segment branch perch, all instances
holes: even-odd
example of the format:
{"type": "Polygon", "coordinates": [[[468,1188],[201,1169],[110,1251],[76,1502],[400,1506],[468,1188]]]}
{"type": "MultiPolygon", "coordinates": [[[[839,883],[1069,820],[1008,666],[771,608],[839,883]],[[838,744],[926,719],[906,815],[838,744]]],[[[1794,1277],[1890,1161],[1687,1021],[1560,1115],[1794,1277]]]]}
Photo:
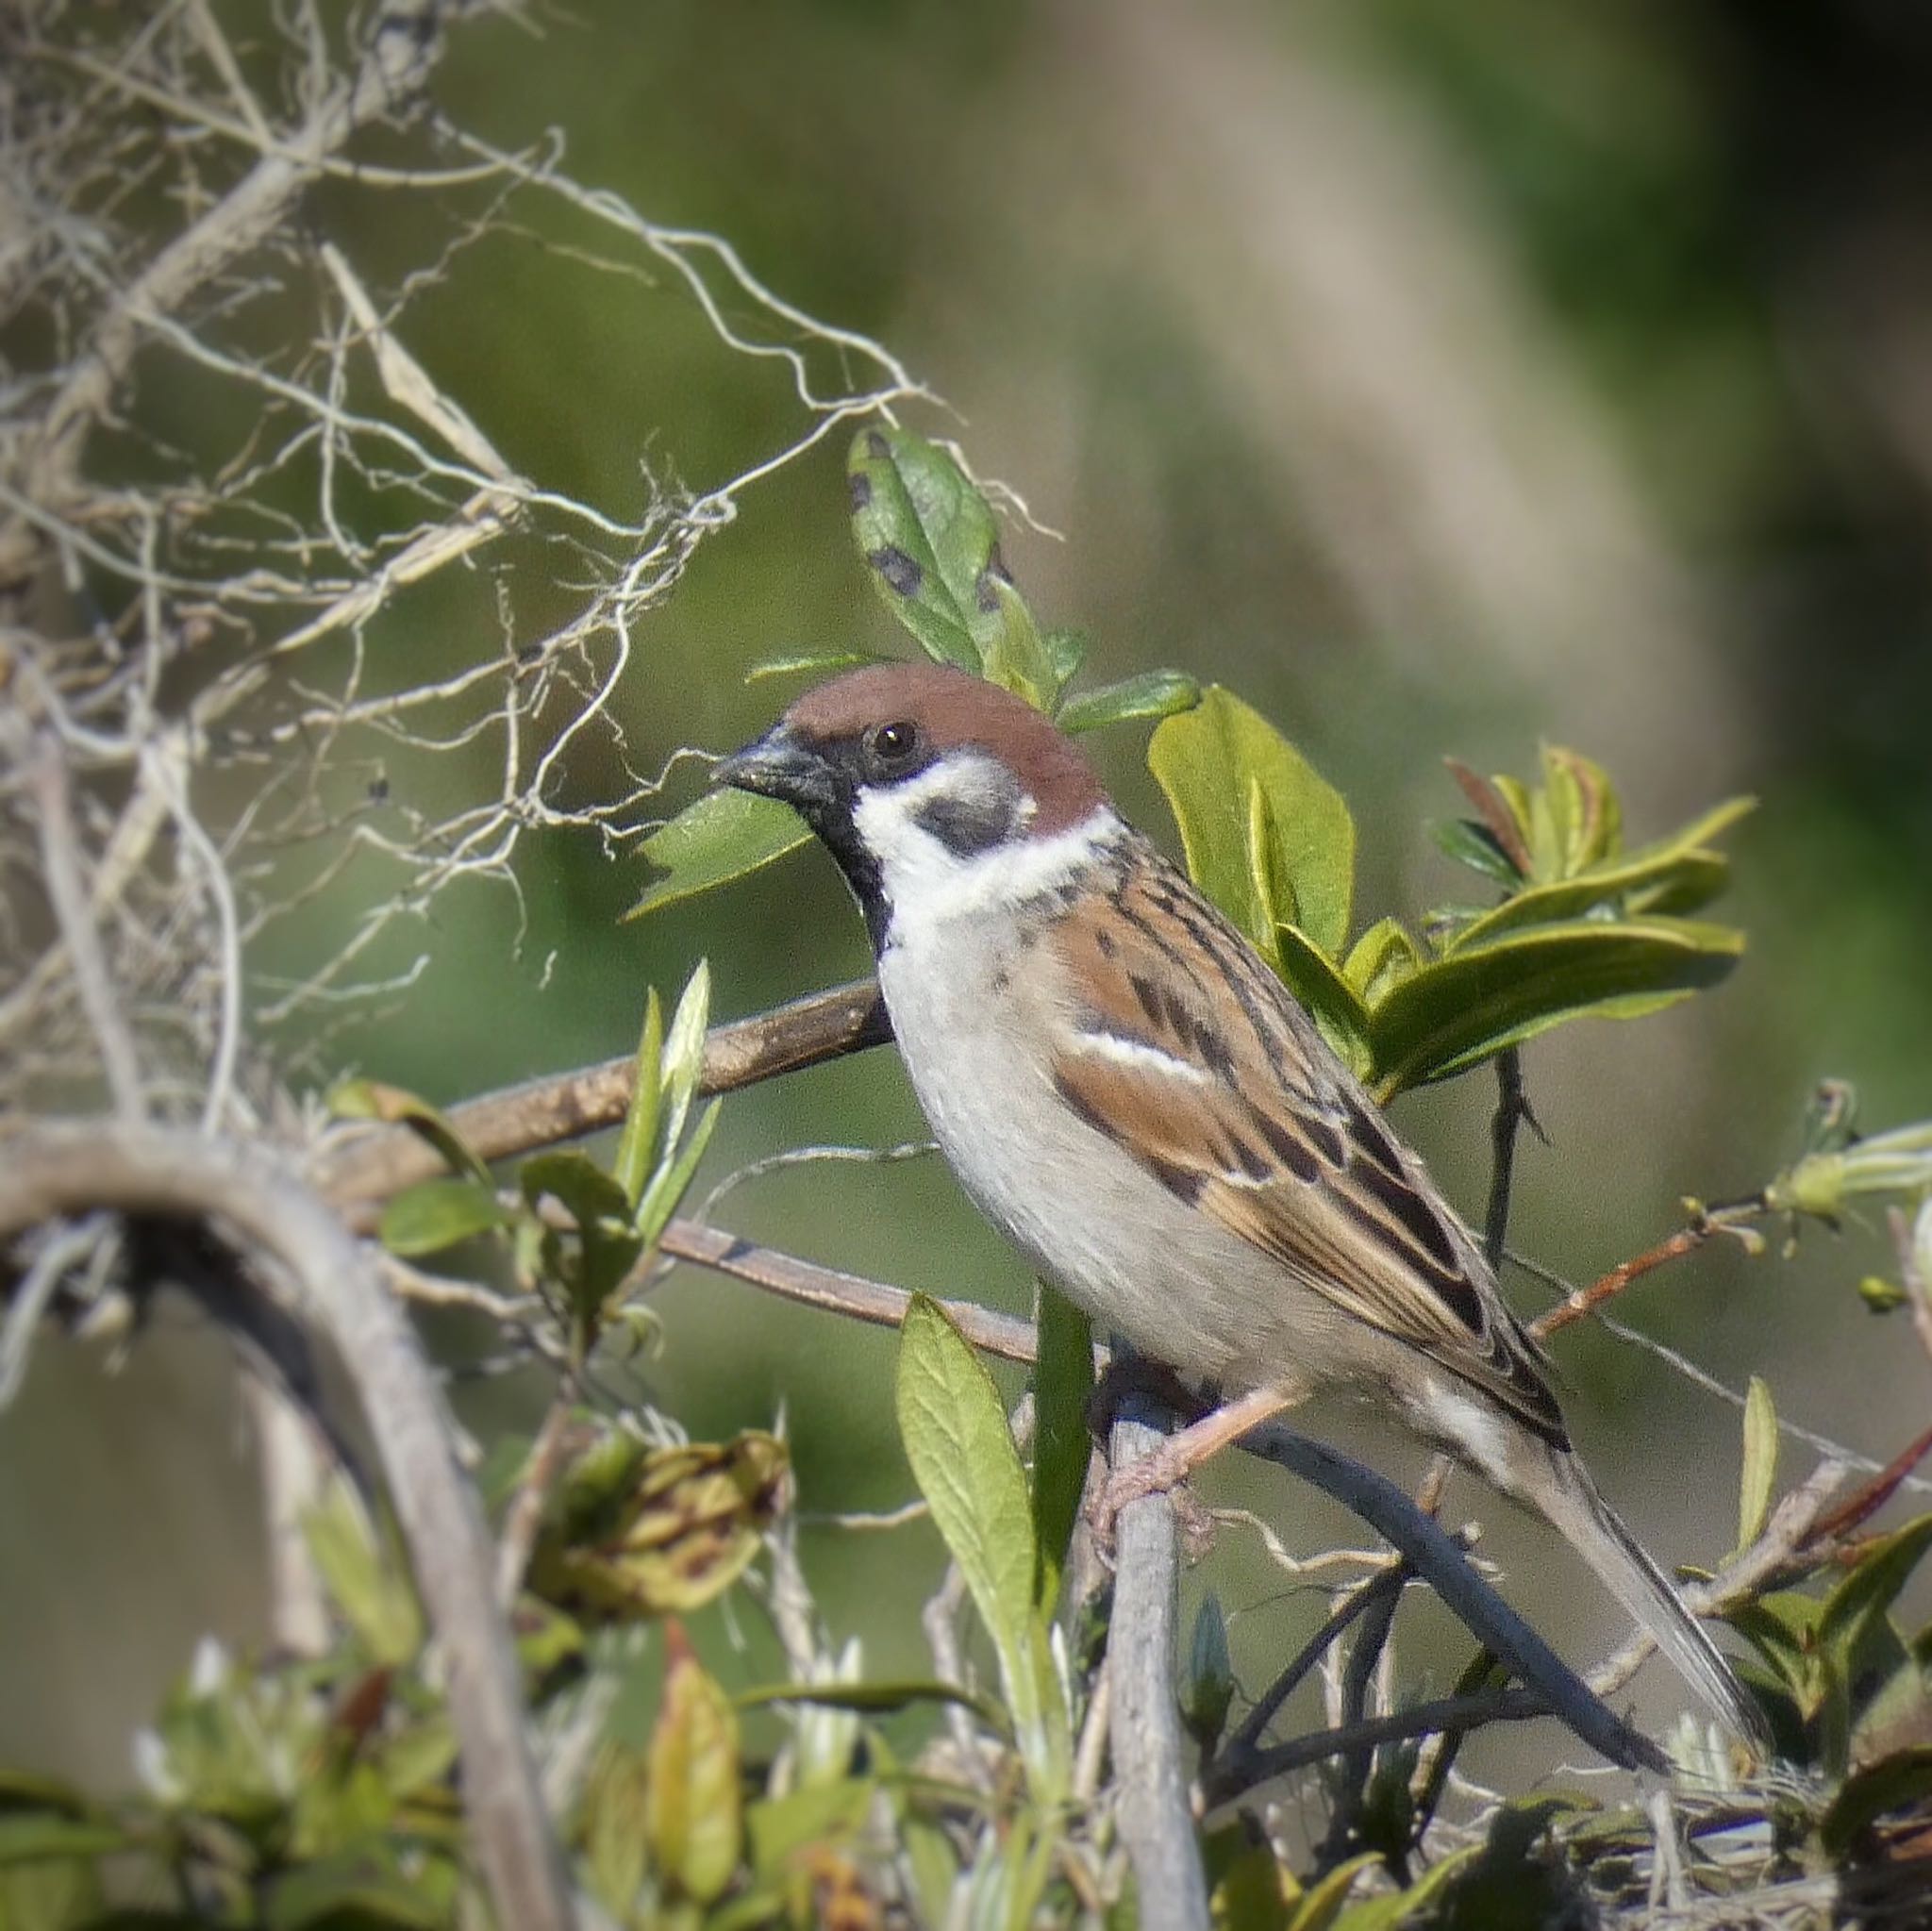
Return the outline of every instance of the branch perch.
{"type": "MultiPolygon", "coordinates": [[[[698,1092],[703,1096],[723,1093],[883,1043],[891,1036],[876,986],[868,979],[813,994],[751,1018],[716,1026],[708,1033],[698,1092]]],[[[635,1053],[565,1074],[541,1077],[454,1107],[447,1115],[459,1136],[486,1161],[501,1159],[614,1125],[622,1121],[635,1089],[635,1053]]],[[[355,1132],[324,1157],[317,1173],[318,1190],[343,1207],[367,1206],[445,1171],[439,1154],[407,1127],[385,1126],[355,1132]]]]}
{"type": "MultiPolygon", "coordinates": [[[[1183,1740],[1174,1683],[1178,1569],[1178,1531],[1172,1498],[1157,1491],[1123,1507],[1116,1524],[1116,1575],[1107,1661],[1111,1691],[1110,1742],[1118,1787],[1118,1824],[1135,1874],[1141,1922],[1170,1931],[1208,1931],[1209,1921],[1206,1882],[1182,1760],[1183,1740]]],[[[1111,1434],[1110,1465],[1119,1471],[1158,1449],[1165,1434],[1140,1412],[1141,1397],[1129,1396],[1111,1434]]]]}
{"type": "Polygon", "coordinates": [[[449,1703],[475,1855],[502,1924],[523,1931],[569,1931],[575,1923],[564,1869],[546,1817],[525,1732],[520,1674],[507,1630],[494,1606],[491,1548],[473,1492],[459,1471],[442,1402],[405,1315],[384,1290],[370,1260],[327,1206],[266,1147],[132,1125],[37,1125],[11,1138],[0,1174],[0,1240],[61,1217],[108,1209],[148,1218],[217,1222],[244,1257],[273,1261],[293,1277],[306,1313],[328,1330],[354,1381],[382,1460],[423,1595],[450,1669],[449,1703]]]}

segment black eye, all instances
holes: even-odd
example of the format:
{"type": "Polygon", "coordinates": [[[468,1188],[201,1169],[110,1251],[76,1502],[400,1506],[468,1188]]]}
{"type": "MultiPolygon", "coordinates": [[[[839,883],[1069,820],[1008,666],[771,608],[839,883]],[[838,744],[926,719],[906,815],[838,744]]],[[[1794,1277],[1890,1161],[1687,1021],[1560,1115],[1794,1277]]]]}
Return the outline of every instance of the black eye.
{"type": "Polygon", "coordinates": [[[919,740],[916,726],[908,721],[899,721],[879,725],[872,734],[871,748],[876,757],[885,763],[897,763],[911,756],[918,747],[919,740]]]}

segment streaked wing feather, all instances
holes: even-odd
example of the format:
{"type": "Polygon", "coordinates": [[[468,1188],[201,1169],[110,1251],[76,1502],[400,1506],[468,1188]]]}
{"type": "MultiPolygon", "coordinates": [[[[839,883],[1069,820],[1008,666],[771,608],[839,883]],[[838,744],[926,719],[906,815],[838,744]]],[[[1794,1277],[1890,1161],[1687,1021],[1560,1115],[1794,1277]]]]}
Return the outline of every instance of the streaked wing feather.
{"type": "Polygon", "coordinates": [[[1148,846],[1105,902],[1074,906],[1055,921],[1050,941],[1091,1002],[1079,1012],[1055,1068],[1056,1086],[1070,1106],[1138,1158],[1157,1178],[1357,1319],[1417,1348],[1502,1402],[1546,1440],[1568,1440],[1534,1345],[1503,1302],[1474,1243],[1279,979],[1184,878],[1148,846]],[[1215,990],[1225,984],[1237,993],[1238,1021],[1215,990]]]}

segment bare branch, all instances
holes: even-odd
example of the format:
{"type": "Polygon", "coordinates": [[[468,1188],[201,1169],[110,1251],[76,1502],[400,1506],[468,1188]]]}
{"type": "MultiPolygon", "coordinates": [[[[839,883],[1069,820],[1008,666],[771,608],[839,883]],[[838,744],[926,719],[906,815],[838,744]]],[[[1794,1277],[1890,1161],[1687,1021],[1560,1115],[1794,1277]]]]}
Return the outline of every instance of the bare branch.
{"type": "MultiPolygon", "coordinates": [[[[1182,1760],[1183,1739],[1174,1685],[1179,1537],[1172,1499],[1158,1491],[1127,1503],[1115,1523],[1116,1576],[1108,1648],[1111,1703],[1110,1736],[1116,1780],[1119,1827],[1133,1867],[1142,1922],[1178,1931],[1207,1931],[1209,1922],[1206,1882],[1182,1760]]],[[[1158,1449],[1164,1439],[1162,1429],[1132,1415],[1131,1394],[1111,1434],[1110,1461],[1117,1472],[1158,1449]]]]}
{"type": "Polygon", "coordinates": [[[246,1257],[272,1260],[293,1280],[304,1312],[328,1333],[351,1375],[380,1454],[421,1589],[450,1667],[450,1715],[458,1739],[464,1796],[473,1823],[475,1851],[503,1923],[540,1931],[566,1931],[575,1921],[561,1861],[545,1815],[525,1734],[521,1677],[507,1630],[495,1610],[491,1547],[475,1496],[459,1469],[441,1400],[411,1329],[361,1251],[326,1205],[268,1148],[155,1128],[44,1124],[14,1136],[0,1172],[0,1237],[11,1237],[63,1217],[109,1209],[132,1215],[205,1221],[225,1232],[246,1257]]]}
{"type": "MultiPolygon", "coordinates": [[[[699,1090],[707,1095],[725,1092],[882,1043],[891,1037],[884,1007],[873,981],[862,981],[806,997],[752,1018],[716,1026],[708,1034],[699,1090]]],[[[628,1055],[564,1074],[543,1077],[458,1105],[448,1115],[457,1131],[482,1158],[493,1161],[614,1125],[622,1120],[635,1088],[635,1055],[628,1055]]],[[[331,1199],[345,1205],[376,1202],[443,1170],[440,1156],[406,1127],[356,1129],[324,1157],[316,1183],[331,1199]]]]}
{"type": "MultiPolygon", "coordinates": [[[[903,1289],[808,1263],[697,1223],[675,1218],[660,1239],[661,1251],[672,1257],[698,1264],[789,1299],[878,1325],[902,1325],[911,1296],[903,1289]]],[[[1030,1363],[1036,1354],[1033,1323],[967,1301],[946,1300],[939,1304],[967,1340],[982,1350],[1007,1359],[1030,1363]]]]}

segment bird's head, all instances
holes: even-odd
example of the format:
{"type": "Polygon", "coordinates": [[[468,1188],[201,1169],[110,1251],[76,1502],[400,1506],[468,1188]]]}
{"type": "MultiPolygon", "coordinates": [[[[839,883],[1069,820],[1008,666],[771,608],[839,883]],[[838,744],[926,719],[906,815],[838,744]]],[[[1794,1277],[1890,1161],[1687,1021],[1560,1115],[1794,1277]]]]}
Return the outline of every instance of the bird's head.
{"type": "Polygon", "coordinates": [[[795,807],[838,860],[866,914],[875,943],[883,943],[895,912],[950,913],[982,902],[1017,896],[1037,873],[1072,847],[1108,807],[1100,781],[1070,741],[1026,702],[982,679],[953,669],[920,663],[891,663],[850,672],[805,692],[773,729],[717,767],[718,782],[778,799],[795,807]]]}

